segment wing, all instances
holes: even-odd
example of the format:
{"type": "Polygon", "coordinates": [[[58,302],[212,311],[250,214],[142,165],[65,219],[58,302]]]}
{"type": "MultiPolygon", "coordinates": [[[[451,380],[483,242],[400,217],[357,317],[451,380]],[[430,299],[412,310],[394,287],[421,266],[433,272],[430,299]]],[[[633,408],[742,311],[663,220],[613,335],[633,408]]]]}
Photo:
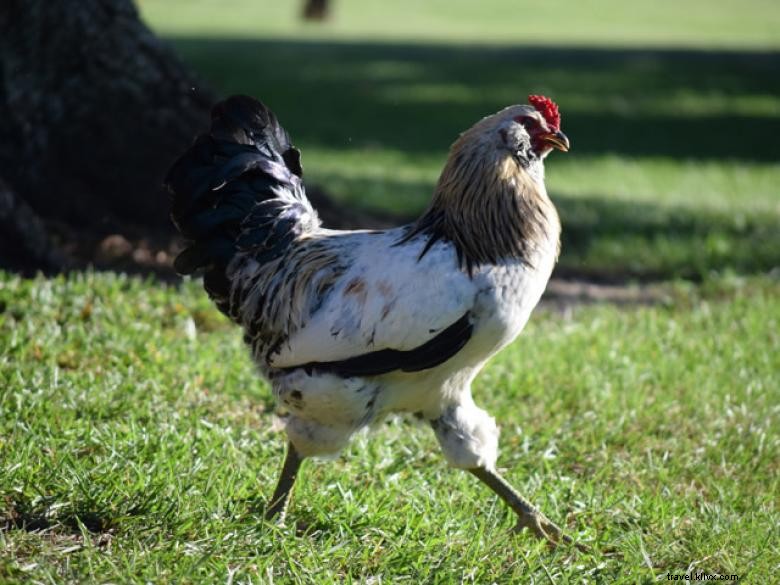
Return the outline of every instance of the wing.
{"type": "Polygon", "coordinates": [[[398,370],[406,372],[414,372],[433,368],[447,361],[461,350],[469,340],[473,331],[470,314],[466,313],[456,322],[423,344],[411,350],[384,349],[370,352],[347,359],[327,362],[311,362],[298,366],[308,370],[333,373],[343,377],[371,376],[383,374],[398,370]]]}
{"type": "Polygon", "coordinates": [[[332,371],[344,376],[381,374],[394,370],[415,371],[433,367],[450,358],[467,343],[472,331],[471,315],[477,292],[474,282],[458,268],[457,254],[450,244],[442,242],[435,245],[420,259],[424,242],[422,237],[398,246],[399,230],[376,234],[364,233],[352,235],[351,262],[324,300],[295,333],[288,338],[271,357],[269,365],[274,368],[308,367],[332,371]]]}

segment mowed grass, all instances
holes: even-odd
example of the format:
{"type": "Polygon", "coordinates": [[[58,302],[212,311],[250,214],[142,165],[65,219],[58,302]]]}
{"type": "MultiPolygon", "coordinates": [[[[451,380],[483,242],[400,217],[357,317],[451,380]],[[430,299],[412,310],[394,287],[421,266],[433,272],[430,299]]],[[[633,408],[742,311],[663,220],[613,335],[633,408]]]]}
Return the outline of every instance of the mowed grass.
{"type": "Polygon", "coordinates": [[[568,313],[541,312],[518,343],[489,365],[474,387],[478,402],[497,415],[503,429],[501,465],[514,483],[580,540],[592,544],[594,554],[550,553],[528,537],[509,535],[513,516],[468,475],[446,468],[429,429],[394,420],[356,442],[340,460],[306,466],[290,518],[307,526],[301,533],[262,522],[262,509],[279,467],[285,438],[273,429],[268,390],[255,374],[236,330],[212,309],[196,284],[170,288],[125,277],[88,274],[67,279],[2,279],[0,390],[0,515],[4,523],[0,577],[40,581],[224,581],[231,573],[237,581],[407,578],[413,582],[494,581],[552,577],[639,580],[692,567],[714,573],[767,576],[778,557],[778,389],[780,306],[778,283],[751,279],[704,293],[673,289],[668,306],[625,311],[609,306],[579,307],[568,313]]]}
{"type": "Polygon", "coordinates": [[[679,285],[670,288],[665,305],[624,310],[607,305],[579,306],[564,313],[542,309],[517,343],[492,362],[474,384],[475,400],[495,415],[502,428],[500,466],[513,483],[573,536],[593,547],[589,555],[563,548],[552,553],[529,536],[510,534],[514,516],[469,474],[447,468],[429,428],[404,420],[390,420],[357,440],[338,460],[305,465],[287,527],[264,523],[261,512],[280,466],[285,438],[274,426],[269,391],[256,375],[236,330],[210,306],[196,282],[176,288],[110,274],[84,274],[66,278],[25,280],[0,276],[0,405],[0,582],[230,582],[379,582],[647,582],[692,568],[710,573],[739,574],[745,582],[767,582],[780,556],[778,533],[780,313],[780,284],[765,279],[735,280],[700,290],[679,285]]]}
{"type": "Polygon", "coordinates": [[[558,274],[610,280],[621,279],[707,278],[728,271],[743,273],[766,272],[780,264],[780,39],[780,2],[659,2],[641,7],[620,2],[527,4],[508,1],[438,3],[337,2],[333,21],[323,25],[287,25],[296,21],[298,5],[241,0],[226,6],[208,2],[182,3],[147,0],[140,4],[149,22],[209,84],[223,94],[242,93],[258,96],[276,112],[301,150],[308,183],[317,184],[345,204],[413,217],[426,207],[451,142],[478,119],[537,92],[552,96],[559,103],[572,148],[570,154],[552,153],[547,166],[547,186],[564,220],[564,249],[558,274]],[[681,22],[690,44],[669,39],[681,22]],[[429,10],[437,19],[425,20],[429,10]]]}

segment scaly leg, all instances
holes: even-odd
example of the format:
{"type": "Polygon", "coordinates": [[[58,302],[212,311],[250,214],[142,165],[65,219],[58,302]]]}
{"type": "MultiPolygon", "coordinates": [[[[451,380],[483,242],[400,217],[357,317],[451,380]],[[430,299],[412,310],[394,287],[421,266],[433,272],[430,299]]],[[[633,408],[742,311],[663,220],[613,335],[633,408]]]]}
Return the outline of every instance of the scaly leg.
{"type": "MultiPolygon", "coordinates": [[[[510,506],[518,516],[517,530],[528,528],[539,538],[545,540],[553,547],[562,542],[573,545],[573,540],[562,532],[560,528],[548,519],[534,506],[520,494],[499,474],[495,471],[484,468],[474,468],[468,470],[489,487],[510,506]]],[[[579,550],[584,552],[590,550],[585,545],[575,544],[579,550]]]]}
{"type": "Polygon", "coordinates": [[[278,515],[278,522],[283,522],[292,493],[295,481],[303,459],[297,452],[291,442],[289,442],[284,464],[274,493],[270,500],[266,510],[265,517],[268,520],[272,519],[278,515]]]}

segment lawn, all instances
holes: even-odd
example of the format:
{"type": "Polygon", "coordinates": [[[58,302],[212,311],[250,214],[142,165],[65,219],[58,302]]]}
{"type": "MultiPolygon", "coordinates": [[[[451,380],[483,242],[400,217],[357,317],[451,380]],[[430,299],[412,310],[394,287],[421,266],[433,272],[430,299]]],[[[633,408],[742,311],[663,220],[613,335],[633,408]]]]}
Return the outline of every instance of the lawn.
{"type": "Polygon", "coordinates": [[[414,0],[332,0],[334,19],[325,27],[305,23],[298,18],[302,2],[275,2],[268,0],[138,0],[142,11],[157,29],[170,34],[215,37],[247,37],[352,40],[359,41],[372,40],[409,41],[431,43],[456,41],[460,43],[590,46],[719,47],[775,49],[780,45],[780,6],[773,0],[687,0],[683,3],[676,0],[658,0],[641,4],[609,0],[574,2],[570,0],[547,0],[533,3],[509,0],[428,0],[421,2],[414,0]]]}
{"type": "Polygon", "coordinates": [[[302,151],[307,178],[346,204],[409,218],[424,208],[452,140],[475,120],[531,93],[547,93],[559,102],[573,151],[549,158],[547,184],[565,225],[558,276],[636,285],[653,281],[653,304],[545,304],[516,343],[491,362],[474,384],[475,401],[496,416],[502,430],[500,467],[517,487],[592,552],[550,551],[529,536],[511,534],[513,515],[469,475],[447,468],[429,429],[407,419],[388,420],[358,439],[335,461],[306,463],[287,527],[265,523],[261,514],[281,463],[285,438],[274,426],[270,391],[254,370],[237,331],[212,306],[196,281],[174,284],[92,272],[26,280],[0,272],[0,583],[220,583],[574,583],[652,583],[688,571],[738,575],[743,582],[771,583],[780,570],[780,279],[780,34],[780,3],[757,0],[632,3],[514,2],[335,0],[335,20],[321,27],[297,21],[298,2],[142,0],[143,16],[213,88],[257,95],[275,109],[302,151]]]}
{"type": "Polygon", "coordinates": [[[357,440],[339,460],[306,465],[287,528],[263,523],[260,512],[280,466],[285,437],[273,428],[268,390],[255,374],[236,331],[211,308],[196,282],[173,288],[120,276],[87,274],[63,280],[0,278],[0,346],[5,348],[0,366],[0,510],[10,530],[0,534],[0,579],[34,582],[225,582],[232,573],[234,582],[477,582],[647,582],[692,568],[710,573],[739,574],[745,582],[767,582],[780,557],[777,500],[780,466],[778,369],[780,365],[780,286],[761,280],[732,280],[700,289],[676,284],[664,305],[626,310],[605,304],[538,313],[522,338],[487,367],[474,386],[475,400],[497,415],[503,430],[500,466],[514,483],[579,540],[591,544],[594,553],[551,552],[530,537],[510,535],[513,515],[469,475],[447,468],[429,428],[396,419],[357,440]]]}

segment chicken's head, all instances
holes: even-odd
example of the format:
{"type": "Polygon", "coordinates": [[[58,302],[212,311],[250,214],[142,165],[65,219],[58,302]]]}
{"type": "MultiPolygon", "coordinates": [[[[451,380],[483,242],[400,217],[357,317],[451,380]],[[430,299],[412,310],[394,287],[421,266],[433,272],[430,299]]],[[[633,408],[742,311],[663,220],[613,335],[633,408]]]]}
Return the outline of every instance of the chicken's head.
{"type": "Polygon", "coordinates": [[[545,96],[530,95],[529,99],[530,105],[511,106],[495,115],[497,144],[499,148],[508,150],[523,166],[527,166],[538,160],[544,159],[554,148],[565,152],[569,150],[569,140],[560,129],[560,116],[557,105],[545,96]]]}
{"type": "Polygon", "coordinates": [[[528,105],[513,105],[485,118],[460,135],[453,145],[436,187],[430,208],[406,237],[412,237],[425,230],[440,238],[455,242],[458,254],[470,271],[477,264],[495,263],[508,258],[519,258],[528,262],[533,250],[545,248],[552,242],[557,245],[560,228],[557,214],[544,185],[544,159],[554,148],[566,152],[569,148],[569,140],[560,129],[560,117],[557,107],[549,98],[531,95],[528,105]]]}
{"type": "MultiPolygon", "coordinates": [[[[484,178],[488,179],[492,170],[500,176],[508,176],[516,172],[523,172],[539,184],[544,180],[544,160],[554,148],[566,152],[569,148],[569,140],[560,128],[560,117],[557,106],[547,97],[532,95],[528,97],[530,105],[513,105],[481,120],[461,135],[453,145],[441,179],[446,181],[475,176],[474,172],[481,174],[487,173],[484,178]]],[[[483,187],[492,184],[490,180],[482,180],[483,187]]]]}

